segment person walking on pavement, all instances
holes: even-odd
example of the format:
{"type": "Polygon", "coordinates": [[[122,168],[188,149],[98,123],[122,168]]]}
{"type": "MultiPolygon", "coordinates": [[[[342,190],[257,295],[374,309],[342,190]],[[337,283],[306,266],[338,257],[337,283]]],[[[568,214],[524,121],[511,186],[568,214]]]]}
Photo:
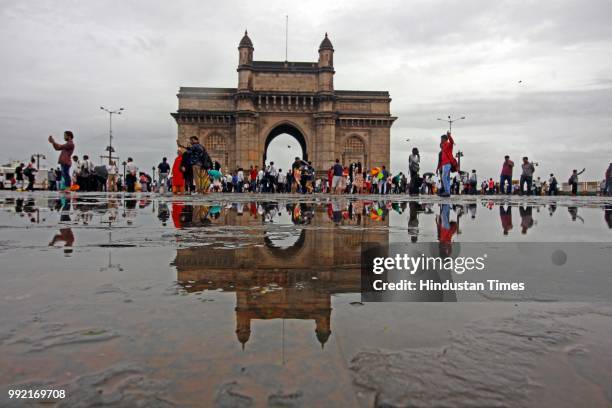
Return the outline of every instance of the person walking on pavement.
{"type": "Polygon", "coordinates": [[[568,182],[571,187],[571,194],[575,197],[578,193],[578,176],[586,171],[584,167],[579,173],[575,168],[572,173],[572,174],[569,179],[568,182]]]}
{"type": "Polygon", "coordinates": [[[28,184],[26,188],[27,191],[33,191],[34,189],[35,178],[36,174],[38,171],[36,167],[36,160],[33,156],[30,161],[23,171],[24,175],[26,176],[28,180],[28,184]]]}
{"type": "Polygon", "coordinates": [[[558,194],[558,182],[555,176],[551,172],[548,182],[549,186],[548,193],[549,196],[556,195],[558,194]]]}
{"type": "Polygon", "coordinates": [[[529,196],[532,190],[533,174],[535,171],[534,163],[530,162],[527,156],[523,157],[523,162],[521,166],[522,168],[522,173],[520,179],[519,190],[519,194],[523,196],[524,189],[524,184],[527,184],[526,192],[529,196]]]}
{"type": "Polygon", "coordinates": [[[170,171],[170,166],[167,161],[167,157],[163,157],[161,162],[158,166],[158,175],[159,173],[158,182],[158,192],[163,193],[167,192],[168,179],[170,171]]]}
{"type": "Polygon", "coordinates": [[[412,153],[409,157],[410,186],[409,191],[410,195],[417,195],[419,190],[420,184],[419,176],[420,166],[420,154],[418,148],[412,148],[412,153]]]}
{"type": "Polygon", "coordinates": [[[129,156],[127,160],[125,181],[127,189],[127,192],[131,193],[135,192],[135,186],[138,176],[138,167],[134,163],[132,158],[129,156]]]}
{"type": "Polygon", "coordinates": [[[500,178],[500,193],[505,194],[512,194],[512,176],[514,164],[509,155],[505,155],[500,178]],[[508,185],[507,190],[505,185],[506,181],[508,185]]]}

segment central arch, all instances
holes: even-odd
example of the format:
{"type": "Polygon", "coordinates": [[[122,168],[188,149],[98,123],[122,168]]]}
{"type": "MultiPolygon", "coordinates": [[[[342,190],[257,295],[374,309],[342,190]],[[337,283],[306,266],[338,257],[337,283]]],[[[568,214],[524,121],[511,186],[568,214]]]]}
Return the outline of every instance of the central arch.
{"type": "Polygon", "coordinates": [[[274,127],[268,134],[265,140],[263,152],[263,160],[262,164],[265,165],[267,158],[267,154],[268,148],[273,139],[282,134],[288,134],[294,137],[299,143],[303,153],[302,159],[306,161],[308,160],[308,151],[307,146],[306,139],[303,133],[295,126],[289,123],[283,123],[274,127]]]}

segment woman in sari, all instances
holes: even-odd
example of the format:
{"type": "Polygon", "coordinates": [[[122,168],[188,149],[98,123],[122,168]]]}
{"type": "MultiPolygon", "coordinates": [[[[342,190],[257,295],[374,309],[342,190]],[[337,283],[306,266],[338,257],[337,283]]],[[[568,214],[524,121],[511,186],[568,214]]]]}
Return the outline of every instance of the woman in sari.
{"type": "Polygon", "coordinates": [[[301,181],[301,169],[300,167],[296,167],[293,171],[293,180],[291,188],[291,192],[294,193],[297,191],[301,181]]]}
{"type": "Polygon", "coordinates": [[[175,194],[183,194],[185,191],[185,180],[182,169],[183,167],[182,162],[183,156],[181,150],[177,150],[177,156],[173,162],[172,171],[172,192],[175,194]]]}
{"type": "Polygon", "coordinates": [[[364,183],[362,167],[361,163],[357,163],[356,167],[354,170],[354,180],[353,185],[355,186],[357,195],[358,194],[362,194],[363,192],[363,183],[364,183]]]}

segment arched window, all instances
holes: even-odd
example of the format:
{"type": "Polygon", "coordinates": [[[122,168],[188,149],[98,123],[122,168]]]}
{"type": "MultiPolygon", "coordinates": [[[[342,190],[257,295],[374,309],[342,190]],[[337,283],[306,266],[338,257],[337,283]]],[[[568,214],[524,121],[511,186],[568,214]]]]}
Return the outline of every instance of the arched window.
{"type": "Polygon", "coordinates": [[[212,133],[205,138],[204,146],[209,154],[213,161],[218,161],[221,165],[224,171],[230,170],[226,168],[229,161],[226,138],[224,136],[217,133],[212,133]]]}
{"type": "Polygon", "coordinates": [[[217,133],[213,133],[206,138],[204,145],[208,152],[225,152],[226,148],[226,142],[225,137],[217,133]]]}
{"type": "Polygon", "coordinates": [[[345,142],[344,151],[348,153],[352,153],[363,154],[365,151],[365,146],[362,140],[359,138],[355,136],[350,136],[345,142]]]}
{"type": "Polygon", "coordinates": [[[365,145],[361,138],[354,135],[348,137],[344,143],[342,158],[343,165],[347,166],[353,163],[362,163],[363,168],[367,168],[367,158],[365,145]]]}

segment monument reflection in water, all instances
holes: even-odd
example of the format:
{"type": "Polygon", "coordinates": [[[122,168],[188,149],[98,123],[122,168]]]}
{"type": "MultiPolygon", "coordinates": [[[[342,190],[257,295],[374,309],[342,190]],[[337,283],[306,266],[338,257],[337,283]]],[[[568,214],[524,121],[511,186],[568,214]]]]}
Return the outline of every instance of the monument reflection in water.
{"type": "Polygon", "coordinates": [[[372,205],[365,208],[363,202],[337,201],[326,205],[261,203],[235,204],[229,212],[215,206],[175,206],[175,224],[183,228],[220,225],[239,228],[252,238],[250,245],[234,248],[220,247],[216,245],[178,249],[175,261],[178,282],[187,293],[219,289],[236,294],[236,335],[243,348],[250,338],[253,320],[280,319],[313,320],[316,338],[323,347],[331,335],[331,295],[338,293],[355,293],[360,291],[362,242],[388,243],[388,209],[383,205],[372,205]],[[271,231],[261,227],[267,223],[273,223],[282,217],[282,211],[300,229],[285,231],[271,231]]]}

